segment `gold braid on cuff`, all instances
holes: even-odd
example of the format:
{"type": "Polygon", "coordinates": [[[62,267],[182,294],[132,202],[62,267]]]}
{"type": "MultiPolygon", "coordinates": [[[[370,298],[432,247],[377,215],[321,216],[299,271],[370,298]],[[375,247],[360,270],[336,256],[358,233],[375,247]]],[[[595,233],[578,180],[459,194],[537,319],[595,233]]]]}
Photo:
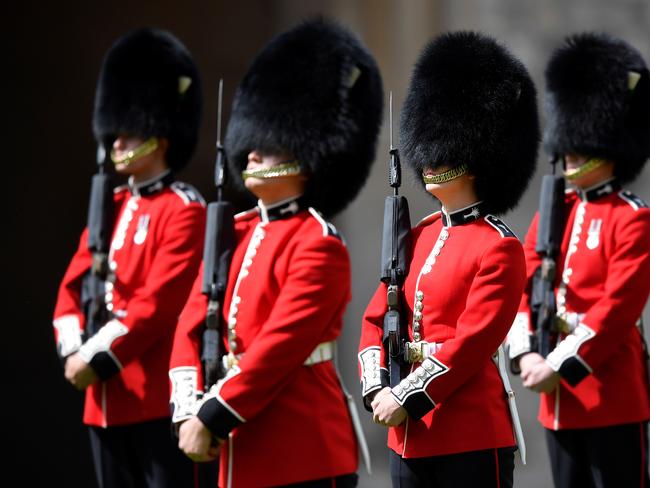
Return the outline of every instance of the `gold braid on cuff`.
{"type": "Polygon", "coordinates": [[[581,166],[572,170],[565,171],[564,175],[567,180],[572,181],[588,173],[601,166],[605,163],[605,159],[595,158],[591,158],[581,166]]]}
{"type": "Polygon", "coordinates": [[[440,174],[433,175],[429,175],[423,174],[423,180],[425,184],[440,184],[445,183],[463,175],[467,173],[468,169],[467,164],[462,164],[440,174]]]}
{"type": "Polygon", "coordinates": [[[122,164],[127,166],[134,161],[143,157],[155,151],[158,147],[158,138],[152,137],[147,140],[132,150],[130,150],[118,157],[114,148],[111,152],[111,160],[115,165],[122,164]]]}
{"type": "Polygon", "coordinates": [[[282,163],[272,167],[266,168],[263,167],[255,169],[242,171],[242,178],[245,180],[251,177],[266,179],[278,177],[296,175],[301,174],[301,168],[299,163],[296,159],[288,162],[282,163]]]}

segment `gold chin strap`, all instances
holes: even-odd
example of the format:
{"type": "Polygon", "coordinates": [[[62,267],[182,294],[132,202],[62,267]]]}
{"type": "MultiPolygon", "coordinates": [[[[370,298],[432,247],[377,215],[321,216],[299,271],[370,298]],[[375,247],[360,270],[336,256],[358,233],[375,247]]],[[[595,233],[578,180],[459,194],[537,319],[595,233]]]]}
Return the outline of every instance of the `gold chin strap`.
{"type": "Polygon", "coordinates": [[[601,166],[605,163],[605,159],[595,158],[591,158],[586,162],[579,167],[572,170],[564,171],[564,175],[567,180],[573,181],[601,166]]]}
{"type": "Polygon", "coordinates": [[[440,184],[445,183],[463,175],[467,173],[469,167],[465,164],[462,164],[440,174],[432,175],[427,175],[423,174],[423,180],[425,184],[440,184]]]}
{"type": "Polygon", "coordinates": [[[158,139],[153,136],[132,150],[128,151],[121,156],[116,156],[115,148],[111,152],[111,160],[115,165],[122,164],[127,166],[136,160],[150,154],[158,148],[158,139]]]}
{"type": "Polygon", "coordinates": [[[267,179],[285,176],[288,176],[301,174],[301,170],[298,160],[293,160],[267,168],[260,168],[242,171],[242,177],[245,181],[248,178],[253,177],[263,179],[267,179]]]}

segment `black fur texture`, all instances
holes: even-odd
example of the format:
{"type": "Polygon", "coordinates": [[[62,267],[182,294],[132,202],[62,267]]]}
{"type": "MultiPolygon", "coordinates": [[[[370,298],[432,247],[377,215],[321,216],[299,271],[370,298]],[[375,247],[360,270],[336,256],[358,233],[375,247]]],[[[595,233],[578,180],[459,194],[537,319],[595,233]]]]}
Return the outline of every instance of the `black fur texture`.
{"type": "Polygon", "coordinates": [[[178,170],[187,164],[193,153],[197,142],[202,106],[201,82],[197,68],[187,48],[169,32],[151,28],[132,31],[119,38],[112,46],[104,58],[97,86],[93,119],[93,130],[97,140],[110,145],[119,134],[130,134],[146,139],[150,137],[168,138],[169,143],[166,160],[172,170],[178,170]],[[189,77],[192,81],[186,92],[180,94],[179,77],[189,77]]]}
{"type": "Polygon", "coordinates": [[[375,157],[377,139],[382,117],[383,98],[381,78],[374,58],[356,37],[344,27],[331,21],[319,18],[304,22],[274,38],[257,56],[237,89],[225,140],[229,166],[233,179],[243,188],[241,172],[246,167],[248,154],[254,149],[271,155],[286,151],[296,158],[309,178],[305,194],[307,202],[328,217],[340,212],[356,197],[366,180],[375,157]],[[351,77],[357,69],[361,72],[350,87],[351,77]]]}
{"type": "Polygon", "coordinates": [[[417,179],[424,186],[421,175],[425,168],[453,167],[465,163],[475,178],[475,190],[489,213],[500,214],[515,207],[534,173],[540,136],[535,87],[524,65],[493,39],[481,33],[462,31],[442,34],[426,45],[415,66],[410,85],[402,110],[400,125],[400,146],[403,159],[414,171],[417,179]]]}
{"type": "Polygon", "coordinates": [[[638,51],[624,41],[602,33],[581,33],[566,38],[562,46],[554,52],[546,69],[546,110],[548,121],[544,136],[545,149],[551,154],[561,156],[571,153],[603,158],[614,161],[615,173],[622,182],[631,181],[638,175],[650,154],[650,78],[648,68],[638,51]],[[631,70],[641,76],[634,90],[628,89],[628,74],[631,70]]]}

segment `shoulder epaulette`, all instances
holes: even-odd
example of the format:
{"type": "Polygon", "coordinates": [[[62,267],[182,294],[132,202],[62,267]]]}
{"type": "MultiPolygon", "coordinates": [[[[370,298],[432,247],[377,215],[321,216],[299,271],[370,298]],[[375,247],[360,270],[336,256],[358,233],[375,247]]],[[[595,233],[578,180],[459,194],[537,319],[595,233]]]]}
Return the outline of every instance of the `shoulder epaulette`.
{"type": "Polygon", "coordinates": [[[500,219],[493,215],[489,214],[484,217],[485,221],[498,231],[501,236],[505,238],[506,237],[510,237],[517,238],[516,234],[500,219]]]}
{"type": "Polygon", "coordinates": [[[175,181],[170,185],[170,189],[180,197],[187,206],[191,203],[198,203],[203,206],[205,206],[205,201],[201,195],[196,188],[189,184],[179,181],[175,181]]]}
{"type": "Polygon", "coordinates": [[[618,193],[619,197],[626,202],[636,211],[642,208],[647,208],[649,207],[648,203],[641,198],[635,195],[631,192],[627,190],[623,190],[618,193]]]}
{"type": "Polygon", "coordinates": [[[415,227],[418,227],[428,225],[432,223],[439,218],[440,218],[441,212],[442,211],[437,211],[425,217],[418,222],[415,227]]]}
{"type": "Polygon", "coordinates": [[[321,213],[317,210],[312,207],[309,207],[309,211],[312,216],[319,222],[323,230],[323,237],[330,236],[335,237],[345,243],[344,239],[333,224],[325,220],[321,213]]]}

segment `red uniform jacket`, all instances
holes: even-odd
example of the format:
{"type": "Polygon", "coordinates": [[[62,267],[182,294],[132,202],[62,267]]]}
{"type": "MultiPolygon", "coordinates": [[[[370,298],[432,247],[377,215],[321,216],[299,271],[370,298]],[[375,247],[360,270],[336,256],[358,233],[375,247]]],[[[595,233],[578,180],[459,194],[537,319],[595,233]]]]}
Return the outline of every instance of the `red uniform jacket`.
{"type": "MultiPolygon", "coordinates": [[[[492,357],[505,338],[516,311],[525,280],[525,263],[520,242],[502,221],[491,215],[481,216],[480,204],[450,214],[434,213],[411,231],[411,262],[404,286],[404,312],[407,316],[409,340],[413,340],[413,326],[416,321],[423,340],[436,344],[434,351],[421,363],[413,364],[409,376],[392,390],[393,397],[406,409],[409,415],[406,422],[395,428],[389,428],[388,446],[404,458],[425,457],[515,445],[513,431],[503,383],[492,357]]],[[[386,286],[381,284],[370,303],[363,318],[359,357],[360,370],[364,397],[388,385],[385,353],[381,346],[383,318],[386,308],[386,286]]]]}
{"type": "Polygon", "coordinates": [[[166,173],[153,181],[117,188],[114,197],[116,218],[109,256],[110,275],[106,285],[106,301],[113,318],[82,345],[82,333],[85,327],[85,320],[80,301],[80,291],[83,277],[89,271],[92,257],[87,247],[87,228],[82,234],[79,245],[60,286],[54,316],[55,335],[61,356],[66,356],[76,351],[90,364],[101,379],[86,390],[84,420],[86,424],[103,427],[135,423],[169,416],[168,365],[176,322],[188,295],[200,262],[203,243],[205,205],[200,195],[190,185],[173,181],[172,173],[166,173]]]}
{"type": "MultiPolygon", "coordinates": [[[[567,193],[565,201],[566,224],[558,264],[556,291],[559,314],[563,312],[574,318],[575,328],[568,334],[561,334],[559,342],[547,358],[547,363],[564,378],[554,392],[541,395],[539,418],[544,427],[551,429],[591,428],[643,421],[650,418],[650,405],[642,337],[638,326],[650,289],[650,212],[646,203],[629,192],[620,190],[615,181],[608,181],[586,191],[567,193]]],[[[530,350],[529,336],[532,330],[529,301],[531,278],[541,261],[535,250],[538,216],[535,215],[524,244],[529,284],[523,297],[516,320],[509,335],[510,356],[515,359],[530,350]]]]}
{"type": "MultiPolygon", "coordinates": [[[[238,364],[214,387],[199,411],[198,416],[218,438],[227,439],[221,451],[220,486],[245,487],[272,486],[353,473],[357,468],[357,448],[352,423],[334,365],[330,360],[308,366],[302,365],[319,344],[336,340],[342,328],[344,311],[350,298],[350,265],[347,250],[333,228],[314,209],[304,209],[298,199],[266,208],[262,206],[237,216],[235,225],[237,245],[233,255],[223,309],[223,318],[229,328],[227,350],[241,356],[238,364]]],[[[199,349],[207,302],[201,291],[201,273],[180,318],[172,355],[170,375],[173,386],[174,421],[179,421],[192,415],[192,398],[203,389],[199,349]]]]}

